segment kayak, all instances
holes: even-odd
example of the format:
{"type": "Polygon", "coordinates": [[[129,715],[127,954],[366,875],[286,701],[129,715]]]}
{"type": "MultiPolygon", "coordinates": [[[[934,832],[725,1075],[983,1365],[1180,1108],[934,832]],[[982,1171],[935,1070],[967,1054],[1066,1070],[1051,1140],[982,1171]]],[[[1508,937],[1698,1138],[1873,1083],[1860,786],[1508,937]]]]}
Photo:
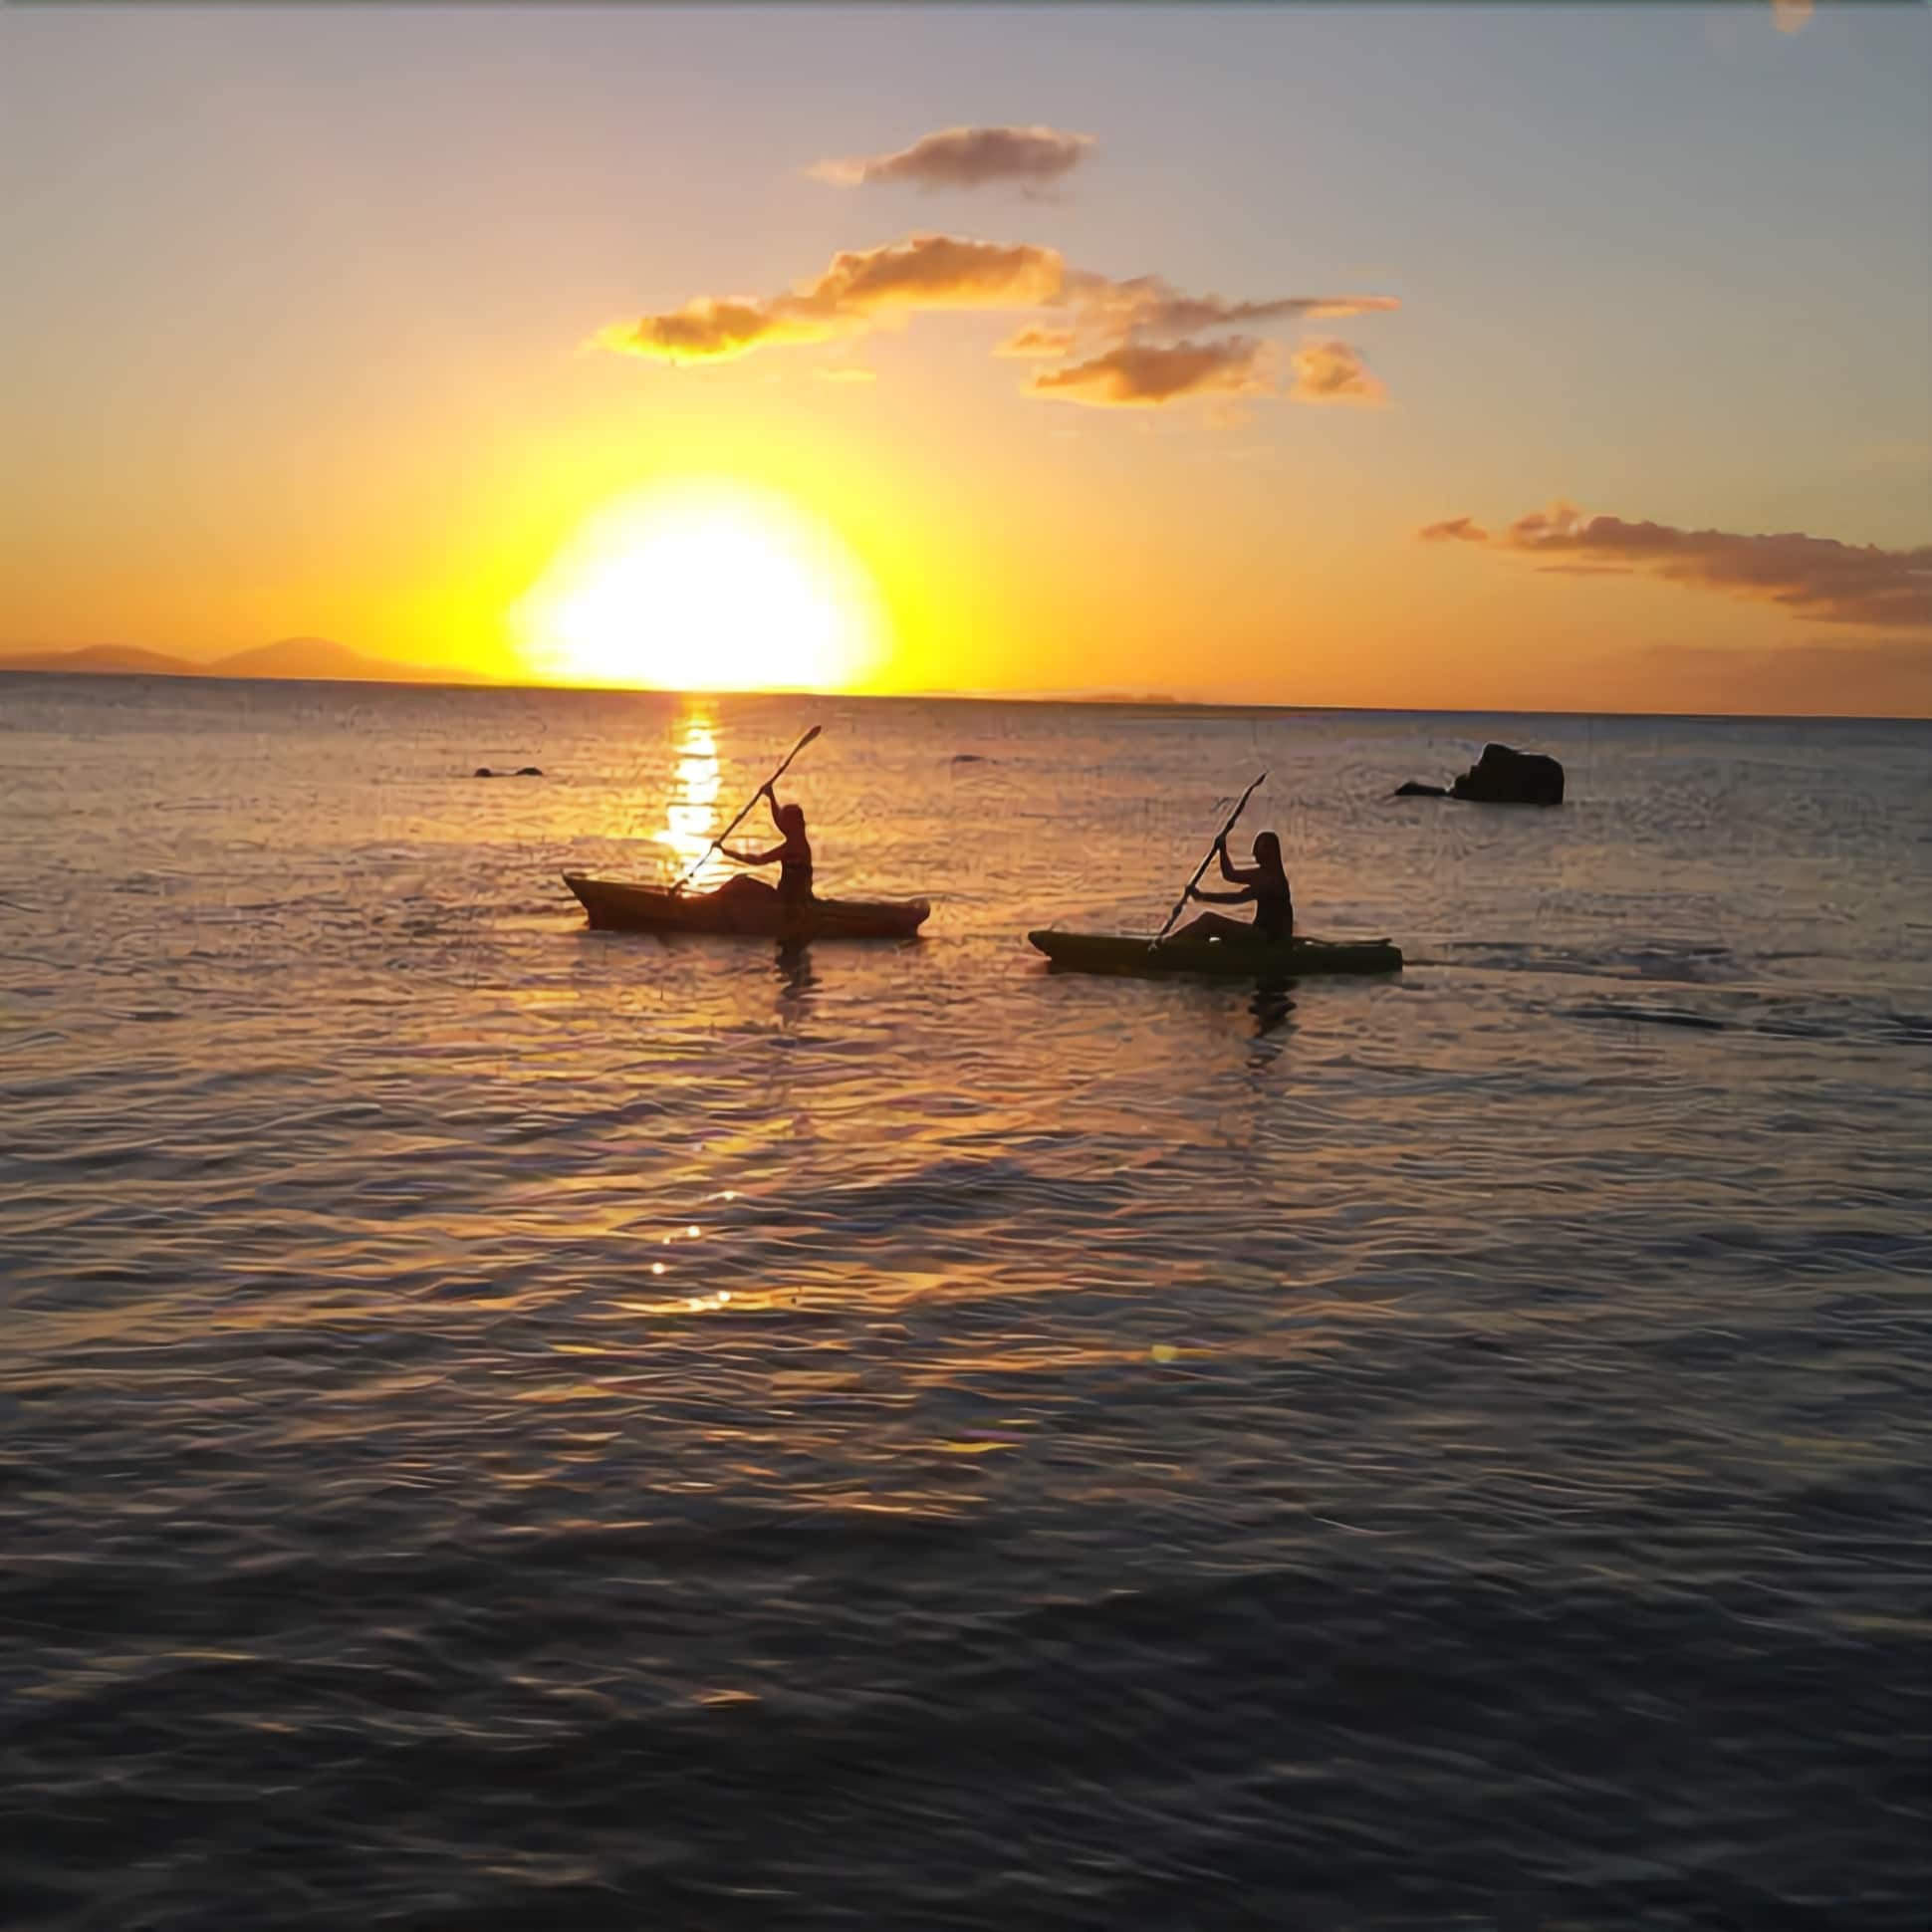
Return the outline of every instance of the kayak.
{"type": "Polygon", "coordinates": [[[806,909],[781,906],[775,895],[726,893],[674,893],[670,888],[564,873],[565,882],[585,908],[591,928],[633,932],[731,934],[797,941],[824,938],[910,938],[931,911],[927,900],[879,901],[814,899],[806,909]]]}
{"type": "Polygon", "coordinates": [[[1059,969],[1094,973],[1141,976],[1186,973],[1243,978],[1289,978],[1325,974],[1365,974],[1399,971],[1403,963],[1400,949],[1387,940],[1331,941],[1299,937],[1284,942],[1213,939],[1175,939],[1153,946],[1146,938],[1036,930],[1028,933],[1029,942],[1059,969]]]}

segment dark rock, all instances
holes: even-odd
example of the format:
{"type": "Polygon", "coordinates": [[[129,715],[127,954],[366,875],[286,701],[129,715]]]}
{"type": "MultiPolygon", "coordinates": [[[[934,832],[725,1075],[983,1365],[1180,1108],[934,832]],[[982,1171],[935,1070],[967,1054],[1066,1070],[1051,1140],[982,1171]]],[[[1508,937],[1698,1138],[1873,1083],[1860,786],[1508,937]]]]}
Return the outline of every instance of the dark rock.
{"type": "Polygon", "coordinates": [[[1464,801],[1549,806],[1563,803],[1565,783],[1563,767],[1553,756],[1526,753],[1494,742],[1486,745],[1476,765],[1453,781],[1450,796],[1464,801]]]}
{"type": "Polygon", "coordinates": [[[476,768],[473,776],[477,778],[490,778],[496,775],[489,767],[476,768]]]}
{"type": "Polygon", "coordinates": [[[533,767],[518,768],[517,776],[544,776],[541,768],[533,767]]]}
{"type": "Polygon", "coordinates": [[[1563,766],[1552,756],[1522,752],[1496,743],[1487,744],[1476,764],[1454,780],[1449,788],[1409,780],[1396,790],[1394,797],[1449,797],[1470,802],[1509,804],[1559,805],[1564,801],[1565,781],[1563,766]]]}

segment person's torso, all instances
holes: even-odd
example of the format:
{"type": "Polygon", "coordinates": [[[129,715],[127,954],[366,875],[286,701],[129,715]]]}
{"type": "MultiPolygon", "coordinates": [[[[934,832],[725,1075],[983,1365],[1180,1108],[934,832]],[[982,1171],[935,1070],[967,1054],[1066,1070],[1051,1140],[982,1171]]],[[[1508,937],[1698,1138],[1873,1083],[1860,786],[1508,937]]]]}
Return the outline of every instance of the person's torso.
{"type": "Polygon", "coordinates": [[[1291,890],[1285,874],[1264,872],[1254,885],[1256,910],[1254,922],[1258,930],[1271,936],[1289,936],[1293,929],[1293,907],[1291,890]]]}

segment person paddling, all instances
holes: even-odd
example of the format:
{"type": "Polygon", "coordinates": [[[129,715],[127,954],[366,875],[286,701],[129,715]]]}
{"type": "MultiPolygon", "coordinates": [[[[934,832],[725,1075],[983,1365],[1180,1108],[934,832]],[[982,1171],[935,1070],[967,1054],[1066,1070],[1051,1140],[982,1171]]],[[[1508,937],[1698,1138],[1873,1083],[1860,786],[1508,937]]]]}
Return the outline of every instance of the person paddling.
{"type": "MultiPolygon", "coordinates": [[[[775,826],[782,837],[782,844],[762,852],[737,851],[722,847],[725,856],[739,863],[756,866],[779,864],[780,872],[775,895],[787,909],[809,906],[813,901],[813,857],[803,809],[797,804],[782,805],[777,799],[772,782],[760,787],[760,795],[767,799],[775,826]]],[[[729,880],[720,892],[774,893],[773,886],[742,873],[729,880]]]]}
{"type": "Polygon", "coordinates": [[[1253,903],[1256,909],[1252,924],[1214,912],[1203,913],[1161,943],[1168,944],[1184,939],[1215,939],[1286,941],[1294,936],[1294,915],[1291,888],[1283,863],[1278,835],[1264,830],[1253,840],[1254,866],[1245,869],[1231,864],[1225,832],[1215,843],[1222,877],[1240,889],[1232,892],[1206,891],[1195,884],[1188,887],[1186,896],[1203,903],[1226,904],[1253,903]]]}

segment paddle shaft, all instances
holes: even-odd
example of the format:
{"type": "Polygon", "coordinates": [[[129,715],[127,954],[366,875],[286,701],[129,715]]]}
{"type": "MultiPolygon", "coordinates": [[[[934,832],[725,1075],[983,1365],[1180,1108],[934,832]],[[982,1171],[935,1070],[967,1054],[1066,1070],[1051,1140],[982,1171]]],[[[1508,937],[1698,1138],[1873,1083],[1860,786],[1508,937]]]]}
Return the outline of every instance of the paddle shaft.
{"type": "Polygon", "coordinates": [[[815,724],[804,735],[793,749],[701,855],[671,889],[678,893],[723,845],[770,787],[774,786],[800,753],[820,735],[823,727],[815,724]]]}
{"type": "Polygon", "coordinates": [[[1150,944],[1150,948],[1157,945],[1165,938],[1184,908],[1189,896],[1233,829],[1253,794],[1269,775],[1265,770],[1245,791],[1197,867],[1164,923],[1150,944]]]}

